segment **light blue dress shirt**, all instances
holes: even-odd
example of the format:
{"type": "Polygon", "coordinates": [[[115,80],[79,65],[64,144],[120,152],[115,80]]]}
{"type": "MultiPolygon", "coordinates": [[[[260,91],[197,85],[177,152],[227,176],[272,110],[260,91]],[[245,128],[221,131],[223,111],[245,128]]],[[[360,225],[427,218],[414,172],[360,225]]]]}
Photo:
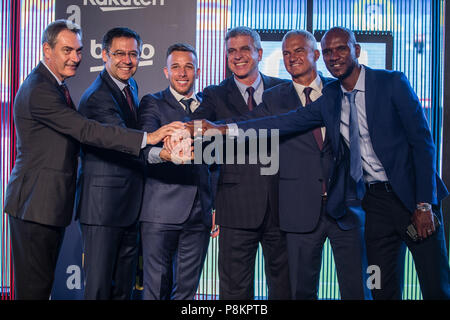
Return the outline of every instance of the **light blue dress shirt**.
{"type": "MultiPolygon", "coordinates": [[[[368,128],[366,112],[365,95],[365,69],[363,65],[361,65],[361,70],[356,84],[354,88],[357,92],[355,98],[355,102],[358,114],[358,120],[360,135],[360,146],[364,178],[365,182],[369,183],[376,182],[387,182],[388,179],[384,169],[373,148],[368,128]]],[[[344,94],[342,100],[341,117],[340,132],[344,139],[345,143],[349,146],[349,126],[350,104],[344,94]]],[[[343,93],[348,92],[345,88],[341,86],[343,93]]]]}

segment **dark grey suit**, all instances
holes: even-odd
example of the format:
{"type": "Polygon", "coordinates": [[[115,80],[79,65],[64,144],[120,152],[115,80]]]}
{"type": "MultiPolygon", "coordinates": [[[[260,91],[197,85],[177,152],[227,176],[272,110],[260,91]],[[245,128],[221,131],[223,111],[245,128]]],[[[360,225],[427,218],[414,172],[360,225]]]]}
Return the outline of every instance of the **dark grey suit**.
{"type": "Polygon", "coordinates": [[[118,127],[101,125],[97,122],[86,119],[68,105],[56,79],[41,62],[30,74],[20,87],[15,99],[14,112],[17,140],[17,158],[8,185],[5,198],[5,211],[10,215],[11,234],[15,280],[15,293],[17,299],[48,299],[51,290],[56,262],[65,227],[71,222],[75,193],[77,158],[79,150],[79,142],[86,144],[115,150],[135,155],[139,155],[143,137],[143,132],[118,127]]]}
{"type": "MultiPolygon", "coordinates": [[[[365,285],[365,276],[367,265],[363,235],[363,222],[352,212],[348,210],[342,218],[334,219],[325,212],[325,201],[321,195],[324,191],[324,185],[330,176],[333,163],[333,155],[329,138],[327,135],[321,150],[318,145],[312,131],[297,133],[280,137],[280,178],[279,182],[280,214],[280,228],[286,233],[290,276],[292,295],[293,299],[317,299],[323,245],[326,239],[330,240],[335,259],[341,294],[342,299],[361,299],[370,298],[370,293],[365,285]]],[[[263,97],[263,103],[245,117],[249,119],[285,113],[294,110],[302,104],[292,80],[291,82],[280,84],[265,91],[263,97]]],[[[333,79],[321,78],[324,87],[333,79]]]]}
{"type": "MultiPolygon", "coordinates": [[[[262,246],[266,267],[266,274],[269,290],[269,299],[289,299],[290,295],[287,262],[287,254],[284,237],[280,234],[278,214],[278,175],[260,175],[261,164],[248,164],[248,154],[246,154],[246,164],[226,164],[221,166],[217,189],[216,206],[216,223],[220,225],[219,248],[220,299],[254,299],[254,273],[256,252],[260,242],[262,246]]],[[[193,115],[192,119],[207,119],[212,121],[229,119],[247,114],[249,109],[233,78],[229,77],[219,84],[207,87],[203,92],[203,102],[193,115]]],[[[266,76],[261,74],[263,87],[265,90],[286,81],[280,79],[266,76]]]]}
{"type": "MultiPolygon", "coordinates": [[[[137,157],[114,151],[86,145],[82,145],[81,160],[77,185],[77,203],[76,214],[81,224],[84,253],[84,266],[86,283],[84,295],[85,299],[130,299],[135,278],[138,247],[138,217],[142,200],[144,176],[144,164],[143,157],[137,157]]],[[[79,107],[79,112],[88,118],[101,122],[129,128],[137,128],[136,109],[138,105],[138,94],[137,85],[133,78],[129,80],[136,110],[132,112],[123,93],[105,69],[99,75],[82,96],[79,107]]]]}

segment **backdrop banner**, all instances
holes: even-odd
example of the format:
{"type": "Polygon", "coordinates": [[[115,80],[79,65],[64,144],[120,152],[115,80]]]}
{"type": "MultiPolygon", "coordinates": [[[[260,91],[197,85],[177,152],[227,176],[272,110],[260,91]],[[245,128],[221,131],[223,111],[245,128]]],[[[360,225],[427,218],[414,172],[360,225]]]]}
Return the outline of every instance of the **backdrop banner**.
{"type": "MultiPolygon", "coordinates": [[[[139,98],[148,93],[154,93],[168,87],[168,82],[163,73],[163,69],[166,64],[166,50],[172,44],[179,42],[187,43],[195,47],[196,41],[196,16],[197,4],[196,0],[77,0],[57,0],[55,15],[56,19],[67,19],[81,25],[83,34],[83,59],[75,77],[67,80],[68,85],[73,101],[77,106],[83,93],[95,79],[104,66],[101,57],[101,46],[103,35],[111,28],[121,26],[135,30],[141,37],[143,41],[143,48],[138,70],[134,77],[139,85],[139,98]]],[[[84,282],[82,266],[82,250],[80,230],[76,220],[67,228],[57,267],[52,295],[52,299],[83,299],[84,282]]],[[[139,297],[139,291],[135,296],[139,297]]]]}

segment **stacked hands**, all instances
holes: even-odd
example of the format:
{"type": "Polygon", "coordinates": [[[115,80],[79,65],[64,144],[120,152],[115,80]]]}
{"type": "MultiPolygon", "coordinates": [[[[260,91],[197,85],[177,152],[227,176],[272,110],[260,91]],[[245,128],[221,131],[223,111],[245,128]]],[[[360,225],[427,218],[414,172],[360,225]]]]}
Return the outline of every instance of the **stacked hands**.
{"type": "MultiPolygon", "coordinates": [[[[148,133],[147,138],[147,144],[155,145],[162,141],[164,142],[163,148],[160,153],[161,159],[172,162],[176,164],[181,164],[190,163],[190,161],[194,159],[194,150],[192,137],[207,135],[221,134],[225,133],[226,126],[218,126],[206,120],[196,120],[185,123],[176,121],[163,126],[152,133],[148,133]],[[218,128],[222,128],[224,131],[218,131],[218,128]]],[[[220,232],[220,227],[215,224],[215,211],[213,211],[212,218],[212,227],[210,233],[211,237],[214,238],[218,236],[220,232]]]]}
{"type": "Polygon", "coordinates": [[[160,153],[161,159],[172,162],[176,164],[181,164],[188,163],[194,159],[194,150],[192,137],[204,136],[205,135],[223,134],[224,132],[219,130],[224,126],[219,126],[206,120],[195,120],[185,123],[177,121],[164,125],[157,130],[151,133],[148,133],[147,140],[147,144],[155,145],[163,141],[164,143],[163,148],[160,153]]]}

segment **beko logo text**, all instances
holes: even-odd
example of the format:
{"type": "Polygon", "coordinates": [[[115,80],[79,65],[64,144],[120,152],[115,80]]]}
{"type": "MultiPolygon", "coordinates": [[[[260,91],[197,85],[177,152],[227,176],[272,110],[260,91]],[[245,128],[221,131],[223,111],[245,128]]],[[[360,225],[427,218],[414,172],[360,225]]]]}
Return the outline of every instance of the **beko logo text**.
{"type": "Polygon", "coordinates": [[[153,5],[159,5],[163,7],[165,0],[146,0],[148,1],[142,0],[84,0],[83,3],[84,6],[90,5],[94,6],[98,6],[103,11],[115,11],[124,10],[143,9],[148,6],[153,5]]]}

